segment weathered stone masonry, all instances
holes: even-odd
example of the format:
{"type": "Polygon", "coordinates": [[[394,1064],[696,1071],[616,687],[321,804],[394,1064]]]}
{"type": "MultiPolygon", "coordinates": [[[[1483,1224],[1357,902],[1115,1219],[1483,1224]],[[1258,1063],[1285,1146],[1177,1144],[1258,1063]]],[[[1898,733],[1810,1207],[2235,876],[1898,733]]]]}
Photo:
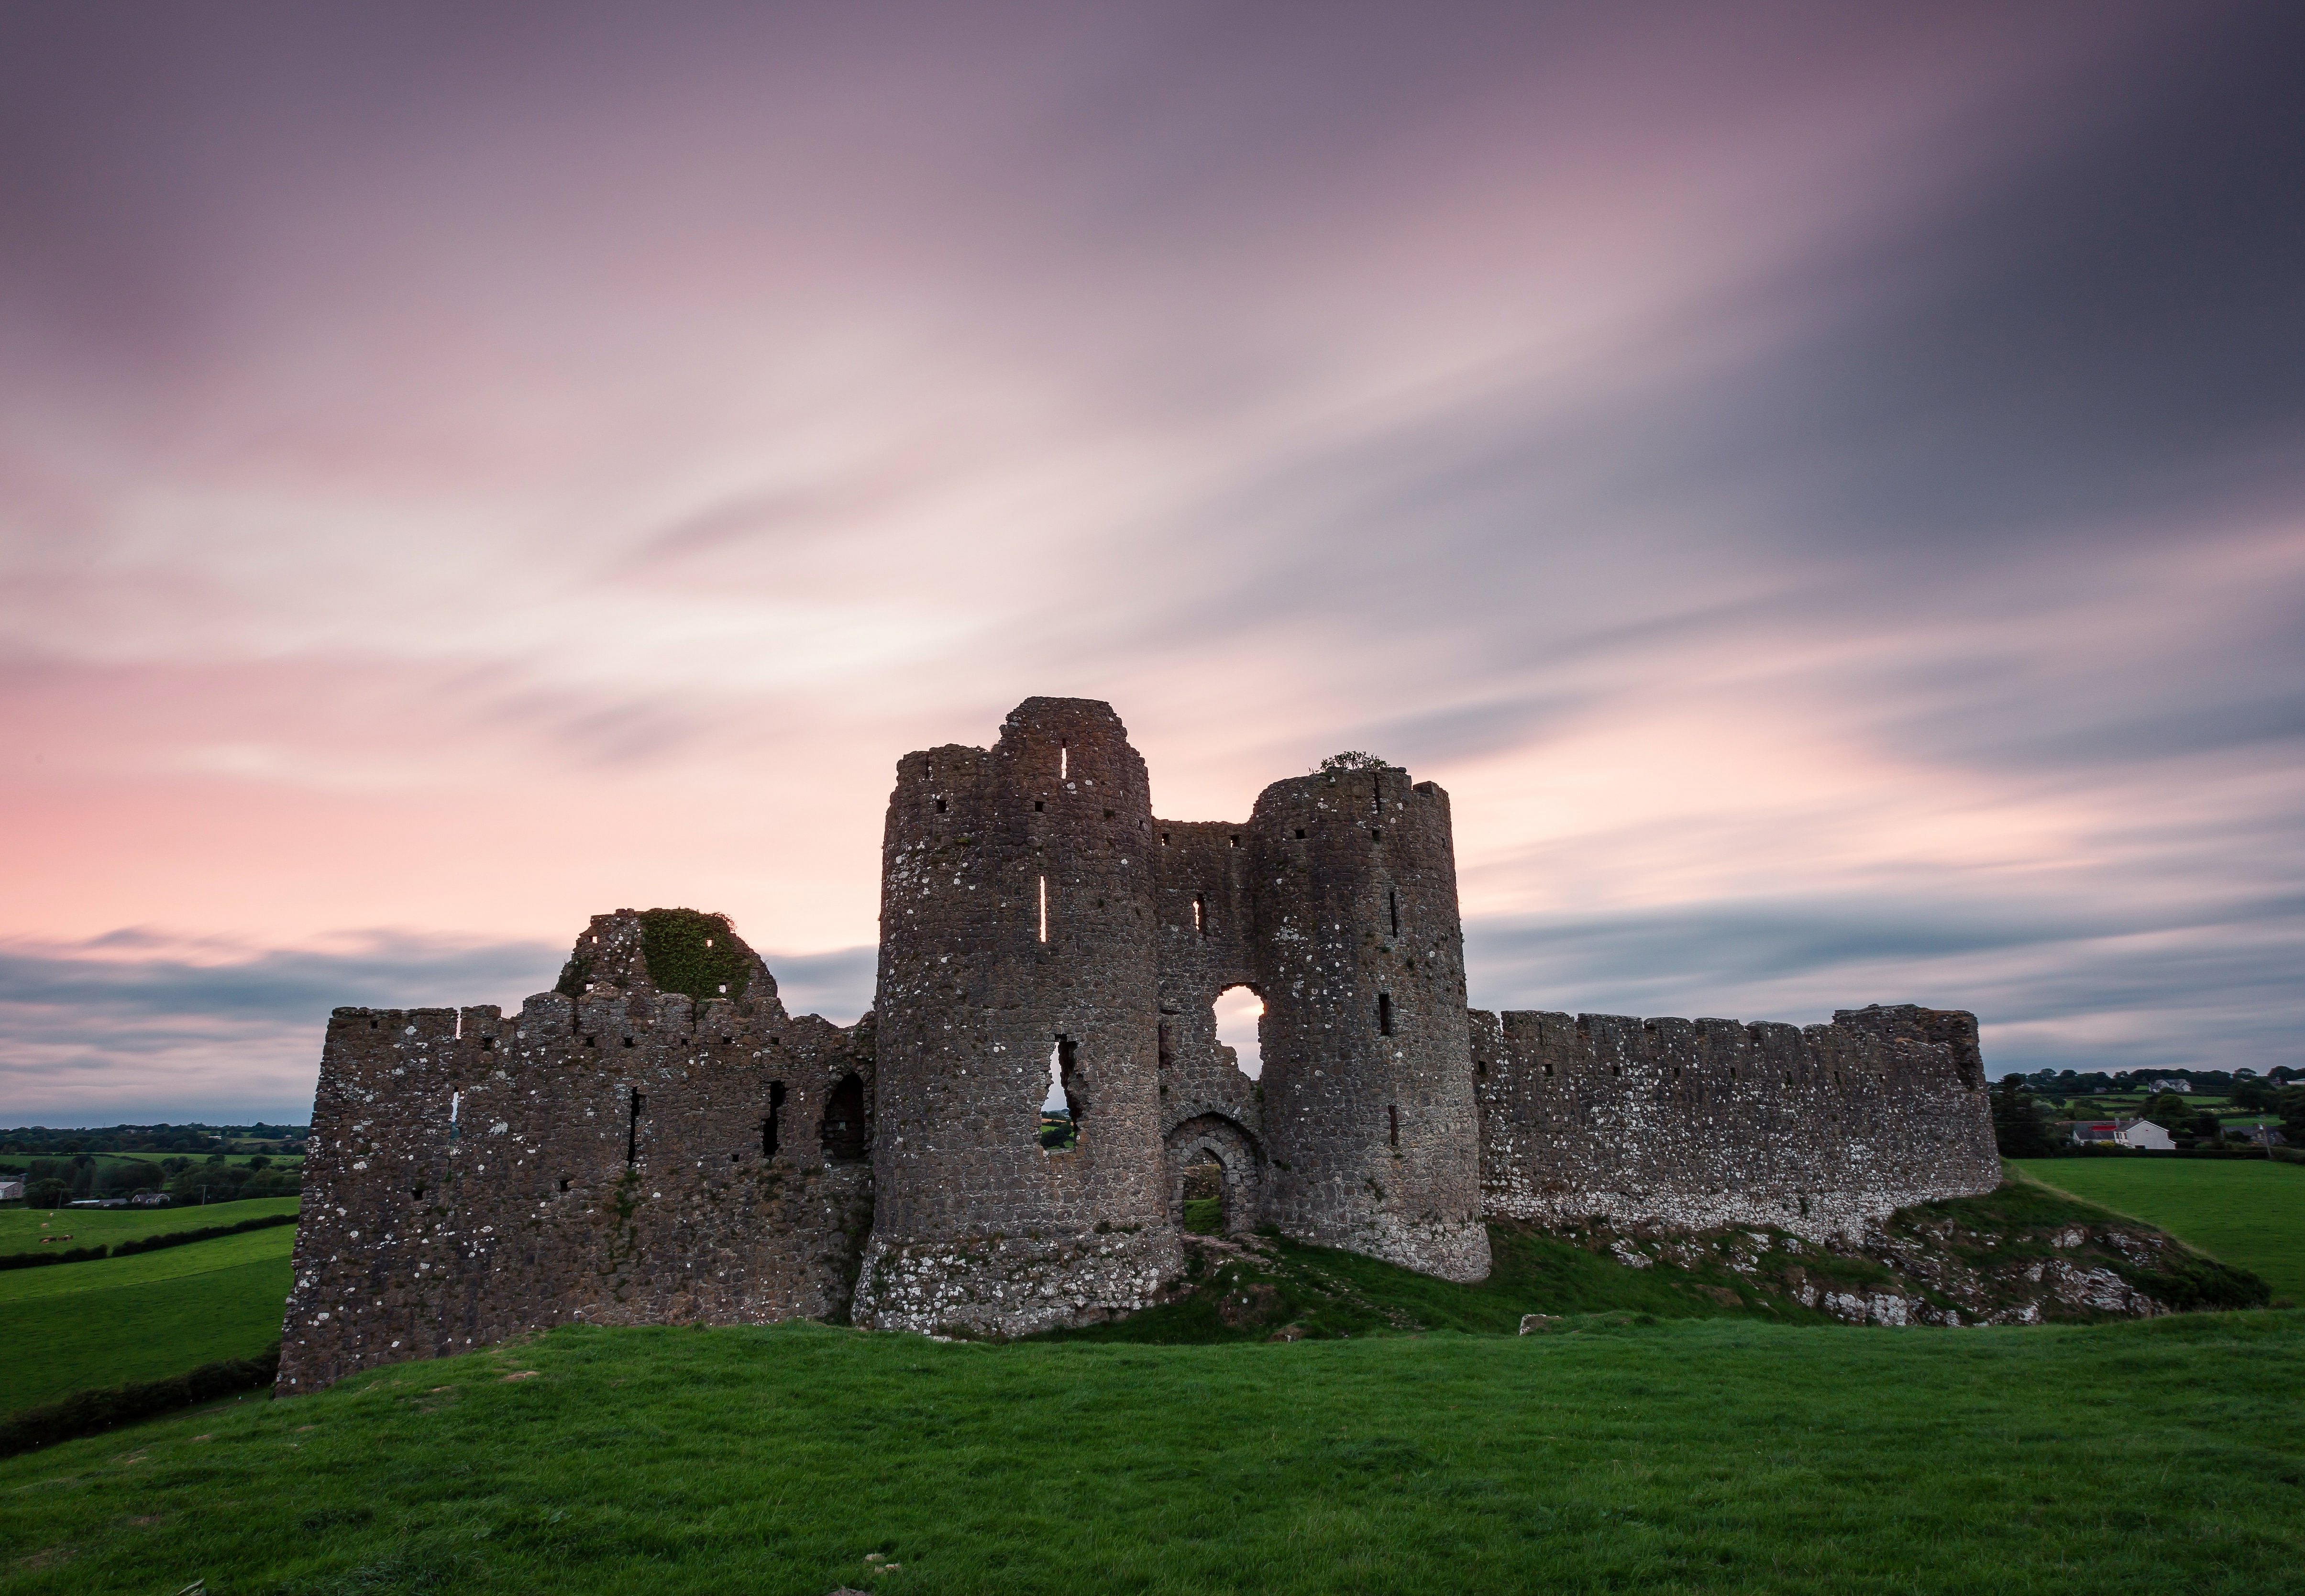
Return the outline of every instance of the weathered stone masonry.
{"type": "Polygon", "coordinates": [[[596,917],[557,986],[507,1020],[497,1008],[336,1011],[325,1043],[279,1388],[308,1391],[361,1367],[461,1349],[561,1321],[745,1323],[846,1314],[870,1327],[1016,1334],[1129,1312],[1161,1299],[1183,1268],[1178,1218],[1186,1166],[1214,1159],[1230,1227],[1263,1225],[1459,1281],[1487,1273],[1485,1217],[1692,1227],[1766,1223],[1808,1235],[1858,1229],[1910,1202],[1990,1189],[1998,1177],[1973,1017],[1910,1007],[1842,1011],[1819,1027],[1467,1011],[1448,795],[1394,768],[1327,772],[1273,783],[1242,822],[1168,822],[1152,815],[1146,768],[1109,705],[1033,698],[1011,713],[992,749],[952,745],[906,756],[887,812],[877,1006],[854,1028],[786,1014],[768,971],[722,918],[675,910],[596,917]],[[1261,1080],[1251,1081],[1215,1035],[1214,1002],[1242,985],[1263,997],[1261,1080]],[[1076,1143],[1043,1149],[1039,1108],[1053,1089],[1072,1108],[1076,1143]]]}
{"type": "Polygon", "coordinates": [[[1858,1233],[1899,1207],[1991,1190],[2000,1180],[1975,1018],[1965,1012],[1880,1006],[1837,1012],[1829,1026],[1527,1012],[1472,1014],[1476,1091],[1481,1108],[1484,1210],[1493,1216],[1556,1224],[1599,1217],[1613,1223],[1696,1230],[1731,1225],[1770,1226],[1815,1238],[1858,1233]]]}
{"type": "Polygon", "coordinates": [[[444,1354],[557,1323],[753,1323],[843,1309],[872,1209],[868,1144],[873,1074],[870,1023],[845,1031],[814,1016],[787,1017],[764,965],[717,919],[702,933],[736,955],[740,993],[702,1000],[659,989],[642,957],[642,919],[628,911],[595,918],[571,964],[588,976],[529,999],[515,1019],[495,1008],[336,1011],[325,1044],[284,1334],[280,1390],[310,1390],[365,1366],[444,1354]]]}

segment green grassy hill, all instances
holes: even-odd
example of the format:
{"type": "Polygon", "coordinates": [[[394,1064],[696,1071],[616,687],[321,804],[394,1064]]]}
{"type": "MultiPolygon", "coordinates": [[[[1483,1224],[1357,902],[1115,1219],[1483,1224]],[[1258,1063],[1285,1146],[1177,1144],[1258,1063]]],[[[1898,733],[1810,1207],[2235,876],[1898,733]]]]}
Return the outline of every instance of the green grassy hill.
{"type": "Polygon", "coordinates": [[[291,1273],[293,1227],[278,1227],[130,1256],[0,1273],[0,1413],[55,1402],[81,1390],[173,1376],[219,1359],[253,1356],[277,1337],[291,1273]]]}
{"type": "Polygon", "coordinates": [[[2028,1176],[2088,1201],[2142,1219],[2231,1264],[2248,1269],[2264,1278],[2278,1295],[2305,1303],[2305,1166],[2249,1159],[2068,1159],[2012,1160],[2028,1176]]]}
{"type": "Polygon", "coordinates": [[[313,1397],[225,1404],[0,1463],[0,1562],[22,1596],[91,1591],[362,1592],[749,1592],[817,1596],[838,1587],[906,1592],[1518,1592],[1537,1589],[1855,1592],[2265,1591],[2295,1584],[2305,1464],[2305,1315],[2261,1312],[2097,1326],[1927,1332],[1790,1326],[1729,1319],[1608,1323],[1540,1337],[1434,1336],[1184,1346],[946,1344],[795,1324],[770,1329],[562,1329],[526,1344],[362,1374],[313,1397]]]}

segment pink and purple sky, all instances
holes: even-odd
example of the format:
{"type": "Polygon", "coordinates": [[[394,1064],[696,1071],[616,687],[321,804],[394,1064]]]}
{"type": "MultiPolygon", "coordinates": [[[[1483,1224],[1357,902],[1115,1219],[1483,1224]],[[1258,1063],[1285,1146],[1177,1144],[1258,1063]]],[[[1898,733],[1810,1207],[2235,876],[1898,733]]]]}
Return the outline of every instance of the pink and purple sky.
{"type": "Polygon", "coordinates": [[[1974,1008],[1993,1069],[2305,1064],[2305,20],[2275,4],[986,5],[0,4],[0,1124],[305,1116],[325,1014],[336,1003],[517,1002],[548,984],[588,913],[665,904],[724,910],[769,957],[791,1006],[851,1019],[870,1002],[881,808],[900,753],[991,737],[1031,693],[1110,699],[1149,760],[1164,816],[1244,817],[1260,786],[1345,747],[1375,751],[1451,790],[1476,1004],[1799,1021],[1876,1000],[1974,1008]]]}

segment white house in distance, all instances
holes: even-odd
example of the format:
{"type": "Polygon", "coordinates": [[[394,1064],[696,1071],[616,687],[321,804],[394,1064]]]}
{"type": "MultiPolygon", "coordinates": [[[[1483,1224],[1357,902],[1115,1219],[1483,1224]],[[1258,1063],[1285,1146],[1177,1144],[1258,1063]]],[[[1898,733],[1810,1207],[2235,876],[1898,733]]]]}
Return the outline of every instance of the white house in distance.
{"type": "Polygon", "coordinates": [[[2076,1122],[2071,1126],[2072,1140],[2078,1143],[2110,1143],[2141,1149],[2169,1150],[2173,1149],[2173,1142],[2168,1130],[2148,1120],[2139,1119],[2117,1119],[2114,1121],[2076,1122]]]}

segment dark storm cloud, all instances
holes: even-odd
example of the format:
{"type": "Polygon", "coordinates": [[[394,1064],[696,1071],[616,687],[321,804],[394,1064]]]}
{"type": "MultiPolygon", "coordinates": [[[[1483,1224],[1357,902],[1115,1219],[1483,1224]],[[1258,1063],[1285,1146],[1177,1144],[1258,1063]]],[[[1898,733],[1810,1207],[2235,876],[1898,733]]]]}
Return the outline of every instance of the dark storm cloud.
{"type": "MultiPolygon", "coordinates": [[[[511,1014],[529,994],[551,989],[566,954],[543,943],[488,943],[382,932],[334,951],[193,947],[147,931],[125,930],[70,946],[0,946],[0,1092],[11,1124],[78,1111],[115,1122],[249,1113],[296,1121],[306,1117],[328,1014],[336,1007],[438,1007],[493,1002],[511,1014]]],[[[868,947],[800,955],[767,955],[788,1013],[819,1012],[846,1024],[870,1007],[877,950],[868,947]]]]}
{"type": "Polygon", "coordinates": [[[2305,97],[2297,93],[2305,13],[2288,6],[2254,5],[2202,12],[2147,59],[2123,62],[2074,113],[2075,129],[1865,251],[1823,263],[1822,298],[1854,276],[1887,285],[1885,299],[1847,325],[1828,325],[1773,373],[1756,373],[1751,430],[1731,434],[1746,448],[1807,459],[1816,497],[1807,530],[1823,541],[1878,539],[1974,558],[1987,543],[2021,534],[2082,544],[2155,526],[2158,513],[2214,498],[2255,502],[2293,497],[2305,469],[2295,443],[2305,406],[2305,97]]]}
{"type": "Polygon", "coordinates": [[[520,995],[549,987],[566,955],[540,944],[478,944],[394,933],[378,934],[350,951],[282,950],[186,950],[172,938],[123,930],[70,948],[0,948],[0,1006],[24,1023],[44,1013],[75,1024],[95,1009],[135,1022],[175,1019],[194,1023],[273,1023],[310,1026],[315,1038],[336,1006],[406,1006],[489,1001],[516,1006],[520,995]]]}
{"type": "Polygon", "coordinates": [[[1879,892],[1862,898],[1744,901],[1599,915],[1471,921],[1466,932],[1476,1006],[1819,1023],[1834,1008],[1901,1002],[1972,1009],[1985,1021],[1988,1071],[1995,1075],[2051,1065],[2103,1068],[2181,1065],[2267,1068],[2305,1060],[2294,1023],[2297,972],[2305,965],[2305,895],[2270,896],[2201,908],[2137,910],[2124,915],[2074,905],[2052,913],[1908,892],[1879,892]]]}

